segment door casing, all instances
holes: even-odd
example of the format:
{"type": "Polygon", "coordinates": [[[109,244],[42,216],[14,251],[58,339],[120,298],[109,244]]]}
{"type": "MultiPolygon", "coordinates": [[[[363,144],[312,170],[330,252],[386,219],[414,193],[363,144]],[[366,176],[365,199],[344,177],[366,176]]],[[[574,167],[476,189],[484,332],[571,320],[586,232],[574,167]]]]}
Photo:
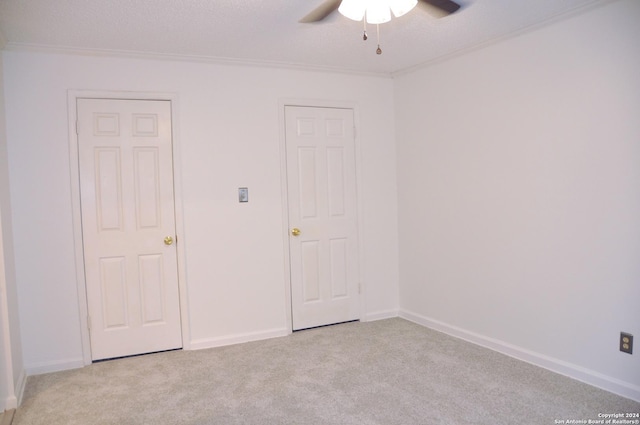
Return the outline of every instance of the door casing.
{"type": "Polygon", "coordinates": [[[176,234],[178,238],[176,247],[178,267],[178,283],[180,302],[180,311],[183,349],[190,349],[190,338],[185,266],[185,247],[181,168],[179,135],[177,118],[178,102],[178,96],[174,93],[144,92],[95,91],[73,90],[68,90],[69,144],[72,211],[73,234],[76,277],[78,299],[80,330],[84,365],[92,364],[91,355],[87,300],[82,232],[80,193],[80,182],[78,146],[78,136],[76,131],[77,113],[77,99],[82,98],[136,100],[163,100],[171,102],[172,137],[173,144],[172,149],[174,164],[174,187],[176,234]]]}
{"type": "Polygon", "coordinates": [[[355,131],[354,135],[355,153],[355,167],[356,181],[358,234],[357,238],[358,250],[358,277],[360,285],[360,321],[366,317],[366,283],[363,278],[364,274],[364,246],[363,241],[364,227],[362,187],[362,152],[359,131],[360,125],[358,108],[356,102],[310,99],[283,98],[279,100],[278,110],[279,114],[281,180],[283,245],[284,249],[284,274],[287,328],[289,333],[293,332],[292,312],[291,308],[292,304],[290,265],[289,226],[289,210],[286,157],[286,142],[285,109],[288,106],[349,109],[353,109],[355,131]]]}

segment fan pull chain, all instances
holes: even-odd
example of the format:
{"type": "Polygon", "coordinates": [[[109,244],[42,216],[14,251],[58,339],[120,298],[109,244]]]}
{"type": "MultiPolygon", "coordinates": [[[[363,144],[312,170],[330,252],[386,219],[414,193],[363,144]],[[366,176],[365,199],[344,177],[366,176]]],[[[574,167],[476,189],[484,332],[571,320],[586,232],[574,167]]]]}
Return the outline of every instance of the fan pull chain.
{"type": "MultiPolygon", "coordinates": [[[[364,27],[363,35],[363,39],[365,42],[368,38],[366,28],[366,15],[365,16],[363,20],[363,29],[364,27]]],[[[365,15],[366,13],[365,11],[365,15]]]]}
{"type": "Polygon", "coordinates": [[[377,36],[378,45],[376,50],[376,54],[380,55],[382,54],[382,50],[380,47],[380,37],[379,28],[379,24],[376,24],[377,36]]]}

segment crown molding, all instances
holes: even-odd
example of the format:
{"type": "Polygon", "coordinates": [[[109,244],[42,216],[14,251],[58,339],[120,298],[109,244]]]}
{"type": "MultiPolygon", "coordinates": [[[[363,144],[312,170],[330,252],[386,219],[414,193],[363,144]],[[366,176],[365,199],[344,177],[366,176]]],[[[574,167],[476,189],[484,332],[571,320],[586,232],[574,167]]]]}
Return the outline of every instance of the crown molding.
{"type": "Polygon", "coordinates": [[[233,66],[242,66],[266,68],[287,69],[312,72],[332,73],[365,76],[381,78],[391,78],[392,74],[388,72],[377,72],[348,69],[337,67],[273,61],[257,60],[221,57],[190,55],[173,54],[120,50],[79,48],[66,46],[57,46],[12,42],[7,42],[4,50],[37,52],[41,53],[80,56],[122,58],[146,60],[156,60],[180,62],[191,62],[233,66]]]}

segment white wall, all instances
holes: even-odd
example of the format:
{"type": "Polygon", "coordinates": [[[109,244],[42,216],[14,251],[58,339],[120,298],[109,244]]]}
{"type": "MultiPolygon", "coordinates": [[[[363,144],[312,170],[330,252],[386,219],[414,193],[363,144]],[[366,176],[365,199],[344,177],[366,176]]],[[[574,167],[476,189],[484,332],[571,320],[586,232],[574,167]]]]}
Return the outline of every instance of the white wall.
{"type": "MultiPolygon", "coordinates": [[[[5,246],[2,231],[2,226],[0,226],[0,412],[17,407],[17,400],[13,375],[12,345],[10,334],[9,305],[7,294],[7,282],[5,268],[4,250],[5,246]]],[[[0,209],[0,219],[2,215],[2,209],[0,209]]]]}
{"type": "MultiPolygon", "coordinates": [[[[15,408],[24,388],[25,376],[23,367],[19,321],[16,282],[15,275],[10,196],[9,191],[9,178],[6,131],[4,92],[3,63],[1,53],[0,56],[0,412],[6,409],[15,408]]],[[[0,40],[0,52],[2,47],[2,40],[0,40]]]]}
{"type": "Polygon", "coordinates": [[[265,68],[99,57],[87,57],[12,51],[4,53],[7,127],[16,264],[25,367],[31,373],[77,366],[82,360],[82,354],[73,247],[67,105],[67,89],[170,92],[178,95],[177,123],[182,176],[185,234],[181,239],[186,251],[186,274],[192,345],[201,347],[245,337],[254,338],[287,329],[284,256],[285,248],[281,191],[279,100],[291,98],[354,102],[361,122],[357,140],[360,145],[363,206],[364,250],[365,318],[397,314],[397,229],[393,109],[393,83],[391,79],[265,68]],[[237,203],[237,187],[249,187],[250,203],[237,203]]]}
{"type": "Polygon", "coordinates": [[[628,331],[640,339],[640,48],[640,1],[622,0],[599,7],[574,17],[398,78],[395,85],[399,200],[400,261],[400,308],[403,316],[604,387],[640,400],[640,349],[637,342],[634,356],[618,352],[619,331],[628,331]]]}
{"type": "MultiPolygon", "coordinates": [[[[4,241],[0,236],[0,412],[4,411],[9,403],[9,399],[14,397],[13,390],[13,385],[11,353],[11,343],[9,335],[9,324],[8,305],[6,293],[6,276],[4,264],[4,241]]],[[[0,154],[0,164],[4,164],[4,167],[0,166],[0,171],[4,170],[4,174],[0,184],[8,187],[8,181],[4,181],[8,174],[8,169],[6,159],[6,138],[4,114],[4,96],[2,72],[2,57],[0,53],[0,146],[2,150],[0,154]]],[[[0,203],[0,235],[2,235],[2,218],[4,210],[4,205],[0,203]]],[[[0,34],[0,50],[2,47],[2,37],[0,34]]]]}

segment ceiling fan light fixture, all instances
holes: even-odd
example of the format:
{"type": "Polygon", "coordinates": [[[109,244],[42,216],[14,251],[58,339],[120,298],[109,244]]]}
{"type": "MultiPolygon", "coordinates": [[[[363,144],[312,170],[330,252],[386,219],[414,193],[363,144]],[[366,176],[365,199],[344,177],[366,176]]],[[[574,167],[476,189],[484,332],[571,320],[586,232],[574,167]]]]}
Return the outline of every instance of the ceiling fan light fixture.
{"type": "Polygon", "coordinates": [[[367,0],[342,0],[338,10],[342,15],[352,20],[359,21],[363,20],[367,6],[367,0]]]}
{"type": "Polygon", "coordinates": [[[388,2],[379,0],[370,0],[368,3],[365,16],[368,24],[380,24],[388,22],[391,20],[391,13],[388,2]]]}
{"type": "Polygon", "coordinates": [[[408,12],[416,6],[418,0],[342,0],[338,9],[341,14],[346,17],[353,20],[358,21],[365,19],[368,24],[381,24],[391,21],[391,11],[395,17],[400,17],[408,12]]]}

